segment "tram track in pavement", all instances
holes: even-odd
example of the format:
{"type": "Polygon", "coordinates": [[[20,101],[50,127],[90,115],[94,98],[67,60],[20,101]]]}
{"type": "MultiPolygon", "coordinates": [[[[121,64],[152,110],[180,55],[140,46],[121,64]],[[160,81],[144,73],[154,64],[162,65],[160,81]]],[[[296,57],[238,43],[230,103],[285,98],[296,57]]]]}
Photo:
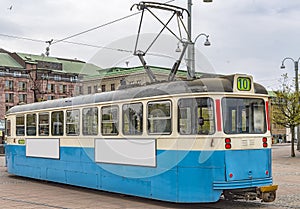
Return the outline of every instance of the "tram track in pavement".
{"type": "Polygon", "coordinates": [[[57,206],[44,203],[40,203],[32,201],[21,200],[17,199],[4,197],[0,197],[1,200],[7,201],[20,203],[25,204],[24,207],[25,208],[30,208],[30,205],[33,206],[33,205],[36,206],[41,206],[50,208],[63,209],[69,209],[69,208],[57,206]],[[27,207],[28,205],[29,207],[27,207]]]}

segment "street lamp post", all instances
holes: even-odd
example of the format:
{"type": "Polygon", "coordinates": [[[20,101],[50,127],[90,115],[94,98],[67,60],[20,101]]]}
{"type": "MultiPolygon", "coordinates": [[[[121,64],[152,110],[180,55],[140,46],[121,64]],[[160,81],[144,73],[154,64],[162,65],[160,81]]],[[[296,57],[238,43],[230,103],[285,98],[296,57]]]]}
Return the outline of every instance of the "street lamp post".
{"type": "MultiPolygon", "coordinates": [[[[294,63],[295,77],[295,91],[297,92],[296,97],[297,95],[298,104],[299,102],[299,94],[298,96],[299,90],[298,73],[300,57],[296,60],[292,59],[294,58],[287,57],[285,58],[284,58],[282,62],[281,69],[285,69],[285,67],[284,63],[286,60],[290,60],[294,63]]],[[[300,150],[300,137],[299,139],[300,133],[300,129],[298,128],[300,128],[298,125],[297,130],[297,139],[298,137],[297,144],[297,150],[300,150]]]]}
{"type": "MultiPolygon", "coordinates": [[[[195,55],[195,50],[194,45],[196,41],[196,39],[202,34],[199,34],[196,38],[194,42],[192,42],[192,0],[188,0],[188,6],[187,4],[189,14],[188,19],[188,37],[190,44],[190,45],[187,49],[187,59],[186,57],[187,62],[188,74],[188,78],[191,79],[195,78],[195,59],[194,61],[195,55]]],[[[208,3],[212,2],[214,0],[203,0],[203,2],[208,3]]],[[[208,36],[206,34],[206,40],[205,45],[209,43],[210,46],[210,44],[208,40],[208,36]]],[[[204,33],[203,35],[205,35],[204,33]]]]}
{"type": "Polygon", "coordinates": [[[191,78],[195,78],[195,65],[196,67],[195,62],[195,45],[197,40],[200,36],[204,36],[206,37],[206,41],[204,42],[204,46],[210,46],[211,44],[208,39],[209,35],[205,34],[206,33],[202,33],[200,34],[196,37],[194,42],[191,45],[192,49],[191,52],[192,50],[191,63],[192,63],[191,66],[191,72],[190,70],[191,76],[190,74],[191,78]]]}

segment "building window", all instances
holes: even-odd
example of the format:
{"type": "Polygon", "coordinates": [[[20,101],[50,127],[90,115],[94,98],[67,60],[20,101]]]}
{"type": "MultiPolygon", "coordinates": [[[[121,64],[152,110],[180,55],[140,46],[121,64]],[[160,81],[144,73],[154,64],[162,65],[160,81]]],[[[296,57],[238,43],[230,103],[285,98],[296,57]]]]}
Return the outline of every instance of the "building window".
{"type": "Polygon", "coordinates": [[[60,84],[59,87],[59,93],[61,93],[65,94],[67,91],[67,85],[64,85],[60,84]]]}
{"type": "Polygon", "coordinates": [[[61,75],[54,75],[54,80],[57,81],[61,81],[62,78],[61,75]]]}
{"type": "Polygon", "coordinates": [[[61,83],[59,86],[59,93],[63,93],[63,85],[61,83]]]}
{"type": "Polygon", "coordinates": [[[7,105],[5,106],[6,112],[11,108],[14,106],[7,105]]]}
{"type": "Polygon", "coordinates": [[[13,103],[14,101],[14,94],[12,93],[6,93],[5,96],[5,102],[8,103],[13,103]]]}
{"type": "Polygon", "coordinates": [[[55,84],[48,84],[48,88],[47,86],[48,90],[48,92],[51,93],[55,93],[55,84]]]}
{"type": "Polygon", "coordinates": [[[91,86],[88,86],[87,89],[87,93],[90,94],[92,93],[91,88],[91,86]]]}
{"type": "Polygon", "coordinates": [[[27,91],[27,82],[20,81],[18,84],[18,90],[21,91],[27,91]]]}
{"type": "Polygon", "coordinates": [[[97,93],[98,91],[98,86],[96,84],[94,87],[94,93],[97,93]]]}
{"type": "Polygon", "coordinates": [[[63,93],[66,94],[67,92],[67,85],[63,85],[63,93]]]}
{"type": "Polygon", "coordinates": [[[27,94],[19,94],[19,103],[27,103],[27,94]]]}
{"type": "Polygon", "coordinates": [[[13,81],[9,80],[6,80],[5,83],[5,90],[9,90],[12,91],[15,89],[13,88],[14,84],[13,81]]]}
{"type": "Polygon", "coordinates": [[[104,92],[106,91],[106,86],[105,85],[101,85],[101,91],[104,92]]]}
{"type": "Polygon", "coordinates": [[[21,72],[17,71],[14,72],[14,77],[21,77],[22,76],[21,72]]]}
{"type": "Polygon", "coordinates": [[[55,98],[55,96],[49,95],[47,98],[47,100],[54,100],[55,98]]]}
{"type": "Polygon", "coordinates": [[[83,87],[81,86],[79,86],[79,92],[78,90],[79,94],[83,94],[83,87]]]}
{"type": "Polygon", "coordinates": [[[115,84],[111,84],[111,91],[115,91],[115,84]]]}

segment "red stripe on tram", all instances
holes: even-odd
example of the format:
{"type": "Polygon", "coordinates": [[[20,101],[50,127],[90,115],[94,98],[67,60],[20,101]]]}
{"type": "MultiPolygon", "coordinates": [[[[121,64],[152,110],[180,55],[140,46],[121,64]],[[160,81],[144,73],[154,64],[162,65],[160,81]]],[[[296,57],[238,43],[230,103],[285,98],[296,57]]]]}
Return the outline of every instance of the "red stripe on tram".
{"type": "Polygon", "coordinates": [[[267,128],[269,132],[270,130],[270,124],[269,111],[269,103],[267,100],[265,106],[266,104],[266,110],[267,124],[267,128]]]}
{"type": "Polygon", "coordinates": [[[220,101],[218,98],[216,101],[216,117],[217,127],[217,131],[220,132],[222,131],[221,114],[221,108],[220,101]]]}

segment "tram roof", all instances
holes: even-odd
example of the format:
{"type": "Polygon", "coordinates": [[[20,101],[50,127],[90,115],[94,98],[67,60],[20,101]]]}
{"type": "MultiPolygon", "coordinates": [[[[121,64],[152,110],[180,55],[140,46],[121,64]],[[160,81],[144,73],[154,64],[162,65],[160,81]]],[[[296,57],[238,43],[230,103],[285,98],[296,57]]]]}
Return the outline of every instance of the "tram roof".
{"type": "MultiPolygon", "coordinates": [[[[209,77],[188,81],[180,81],[164,82],[156,83],[148,85],[140,86],[125,86],[120,89],[116,91],[105,92],[93,94],[77,96],[75,97],[52,100],[22,105],[15,106],[8,110],[7,114],[19,112],[30,111],[34,110],[54,108],[97,103],[104,102],[117,101],[130,99],[145,98],[150,98],[154,96],[158,96],[182,94],[186,93],[215,92],[233,92],[233,75],[226,76],[222,76],[216,75],[216,77],[209,77]]],[[[254,83],[254,92],[258,94],[268,94],[267,90],[260,84],[254,83]]]]}

